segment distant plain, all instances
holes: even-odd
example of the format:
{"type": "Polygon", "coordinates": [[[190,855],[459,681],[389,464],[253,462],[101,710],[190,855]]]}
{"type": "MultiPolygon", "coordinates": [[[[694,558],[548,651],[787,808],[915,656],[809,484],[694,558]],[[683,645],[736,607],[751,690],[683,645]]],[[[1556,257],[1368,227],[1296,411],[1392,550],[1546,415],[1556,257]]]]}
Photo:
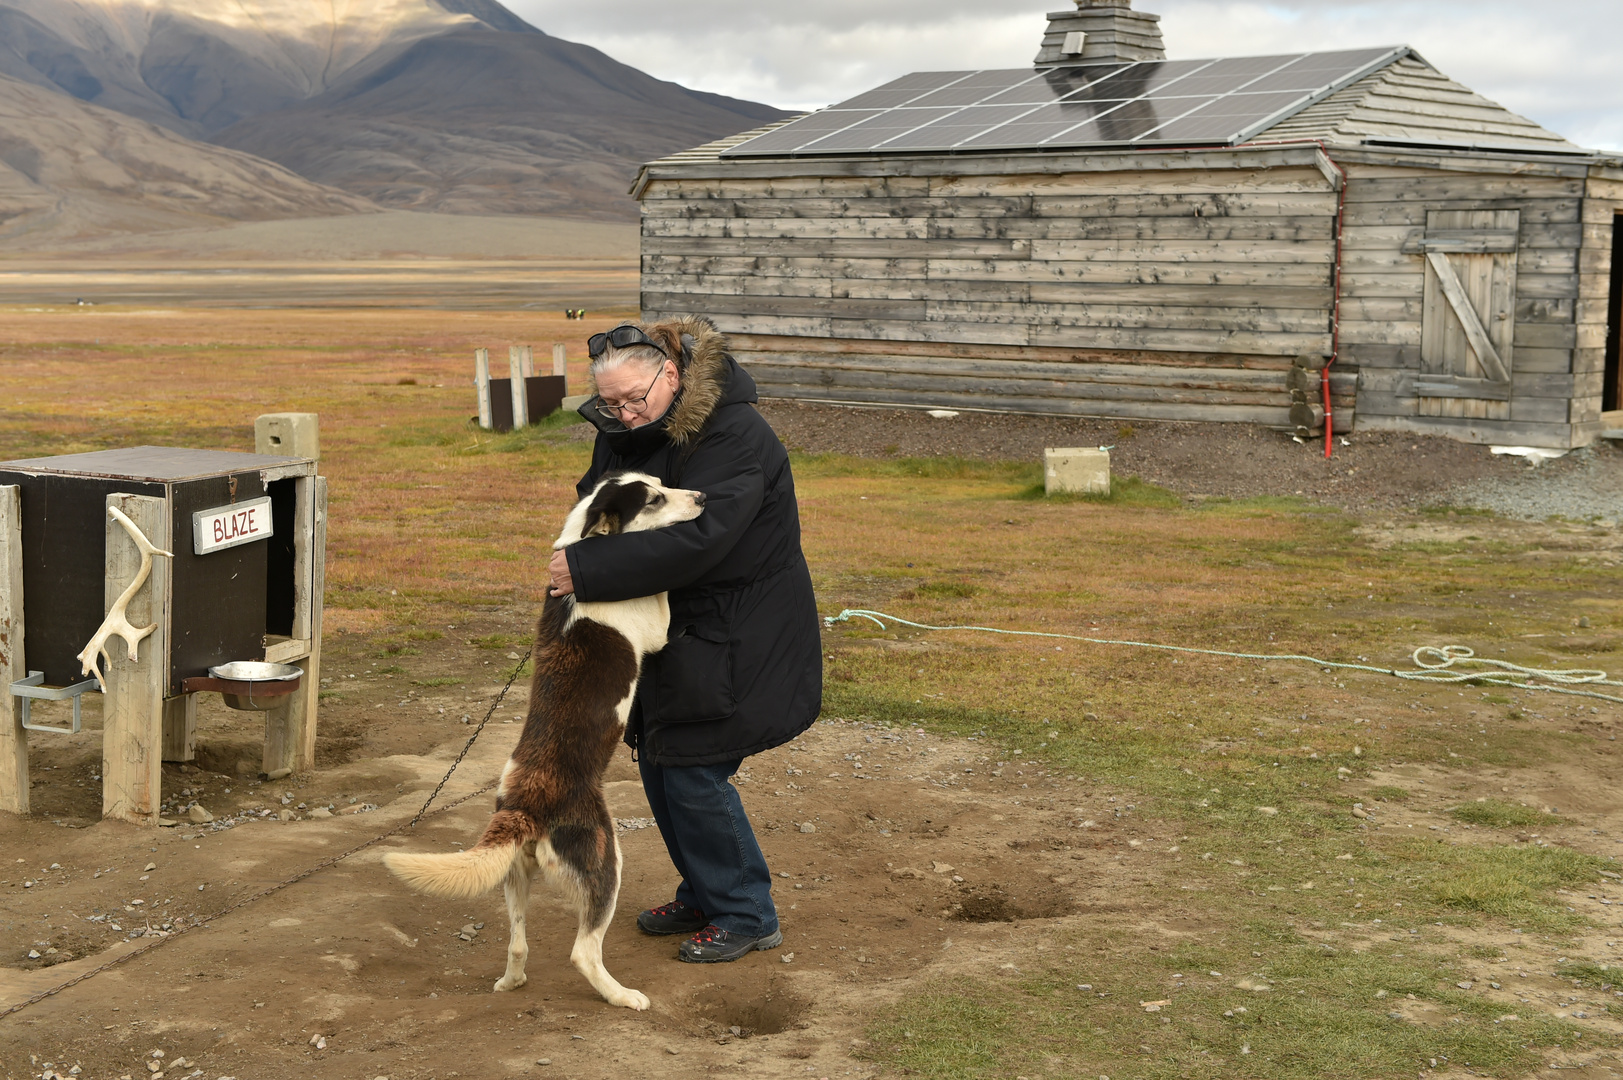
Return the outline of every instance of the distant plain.
{"type": "Polygon", "coordinates": [[[637,225],[514,216],[479,216],[387,211],[368,214],[258,222],[89,239],[69,244],[49,243],[34,251],[13,243],[0,252],[0,304],[172,305],[243,308],[392,306],[451,309],[623,309],[637,303],[637,225]]]}

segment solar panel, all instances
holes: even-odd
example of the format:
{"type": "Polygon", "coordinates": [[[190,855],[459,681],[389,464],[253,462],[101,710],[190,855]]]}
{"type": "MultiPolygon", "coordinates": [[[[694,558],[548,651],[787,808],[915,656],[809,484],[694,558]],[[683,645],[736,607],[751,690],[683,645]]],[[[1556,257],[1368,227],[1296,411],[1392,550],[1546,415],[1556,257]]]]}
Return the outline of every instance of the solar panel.
{"type": "Polygon", "coordinates": [[[1058,148],[1115,145],[1233,145],[1409,53],[1405,47],[1203,60],[1116,62],[1058,67],[913,73],[721,152],[723,157],[1058,148]]]}

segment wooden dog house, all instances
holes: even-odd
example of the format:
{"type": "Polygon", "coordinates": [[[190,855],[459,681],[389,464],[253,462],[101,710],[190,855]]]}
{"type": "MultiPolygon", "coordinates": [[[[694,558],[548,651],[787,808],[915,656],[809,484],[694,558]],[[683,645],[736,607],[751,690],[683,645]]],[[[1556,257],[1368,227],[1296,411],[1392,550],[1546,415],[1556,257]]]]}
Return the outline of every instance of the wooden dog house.
{"type": "Polygon", "coordinates": [[[300,671],[265,711],[264,770],[272,774],[311,767],[317,711],[325,541],[325,483],[313,458],[154,447],[133,448],[0,463],[0,676],[12,691],[0,694],[0,809],[28,812],[28,758],[21,697],[67,697],[88,689],[78,656],[114,612],[135,628],[156,627],[136,644],[136,660],[117,637],[108,642],[103,711],[103,814],[149,824],[157,821],[161,760],[187,761],[194,757],[196,693],[205,688],[232,694],[236,686],[211,678],[209,668],[236,660],[291,665],[300,671]],[[143,558],[135,530],[159,550],[156,558],[143,558]],[[109,520],[114,509],[130,523],[109,520]]]}

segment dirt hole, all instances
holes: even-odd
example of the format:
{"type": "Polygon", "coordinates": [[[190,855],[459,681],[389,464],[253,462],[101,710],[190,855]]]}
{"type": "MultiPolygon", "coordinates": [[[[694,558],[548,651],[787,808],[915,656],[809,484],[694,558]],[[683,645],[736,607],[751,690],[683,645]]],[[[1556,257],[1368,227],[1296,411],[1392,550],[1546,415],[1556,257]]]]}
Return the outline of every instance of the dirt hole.
{"type": "Polygon", "coordinates": [[[776,986],[762,996],[753,988],[726,988],[711,986],[697,990],[690,1000],[690,1008],[708,1034],[731,1035],[741,1038],[782,1033],[796,1026],[809,1010],[810,1001],[776,986]]]}
{"type": "Polygon", "coordinates": [[[1017,896],[1006,892],[1000,885],[966,891],[952,906],[950,917],[956,920],[975,923],[1006,922],[1064,916],[1073,913],[1074,906],[1068,897],[1059,892],[1040,892],[1017,896]]]}

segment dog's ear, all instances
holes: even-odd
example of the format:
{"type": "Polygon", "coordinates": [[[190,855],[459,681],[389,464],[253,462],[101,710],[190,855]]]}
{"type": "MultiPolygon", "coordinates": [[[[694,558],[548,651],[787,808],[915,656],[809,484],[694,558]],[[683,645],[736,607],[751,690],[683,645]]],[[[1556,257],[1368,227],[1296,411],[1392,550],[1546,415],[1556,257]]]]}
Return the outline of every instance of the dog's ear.
{"type": "Polygon", "coordinates": [[[588,507],[581,537],[613,535],[622,531],[625,523],[633,519],[647,503],[649,496],[649,486],[639,481],[612,482],[602,486],[588,507]]]}
{"type": "Polygon", "coordinates": [[[622,486],[616,483],[610,483],[601,487],[587,509],[581,533],[582,538],[591,536],[610,535],[621,531],[622,521],[616,506],[616,496],[622,486]]]}

